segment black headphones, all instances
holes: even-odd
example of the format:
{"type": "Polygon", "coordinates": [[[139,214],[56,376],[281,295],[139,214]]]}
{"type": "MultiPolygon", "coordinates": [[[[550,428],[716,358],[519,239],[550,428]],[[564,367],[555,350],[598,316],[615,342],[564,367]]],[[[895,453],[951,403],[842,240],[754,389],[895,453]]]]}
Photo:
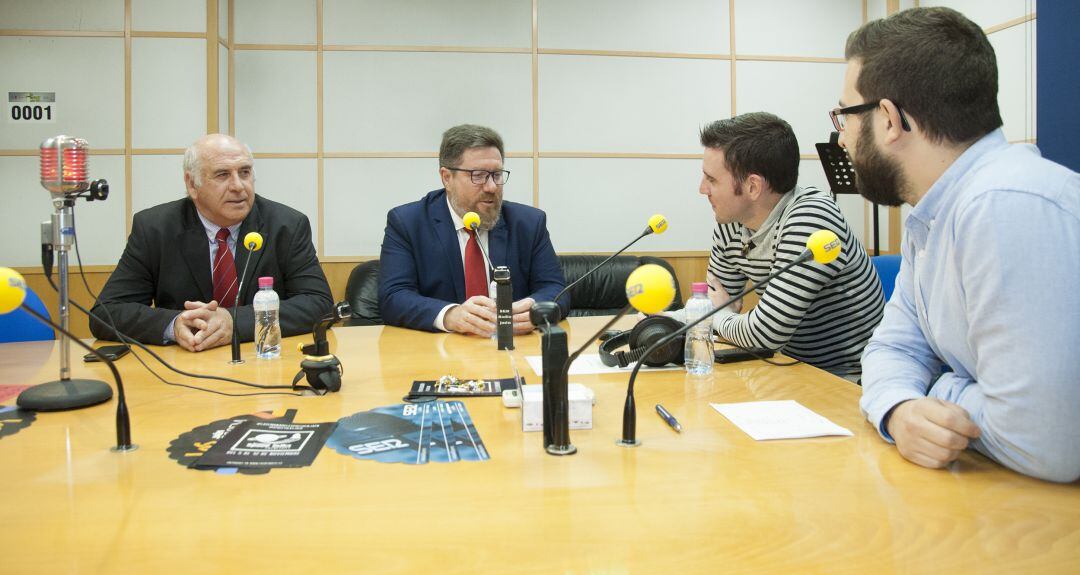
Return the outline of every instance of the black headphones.
{"type": "MultiPolygon", "coordinates": [[[[661,339],[681,328],[683,324],[676,319],[663,315],[656,315],[644,318],[630,330],[617,333],[604,341],[599,348],[601,362],[608,367],[627,367],[637,362],[648,348],[661,339]],[[629,351],[616,351],[619,347],[629,344],[629,351]]],[[[651,367],[658,367],[671,363],[684,364],[684,336],[681,335],[656,350],[644,364],[651,367]]]]}

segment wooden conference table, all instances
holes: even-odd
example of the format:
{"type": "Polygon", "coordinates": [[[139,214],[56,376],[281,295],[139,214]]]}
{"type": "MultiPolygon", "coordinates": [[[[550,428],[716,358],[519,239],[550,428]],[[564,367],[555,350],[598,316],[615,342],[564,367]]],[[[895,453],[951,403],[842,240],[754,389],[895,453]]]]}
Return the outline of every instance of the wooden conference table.
{"type": "MultiPolygon", "coordinates": [[[[324,449],[310,468],[276,469],[264,475],[226,475],[186,469],[167,456],[168,443],[182,433],[215,420],[258,411],[297,409],[296,422],[333,421],[359,411],[400,402],[413,379],[433,379],[446,373],[493,378],[513,375],[507,357],[490,340],[377,327],[335,328],[336,350],[345,367],[342,392],[322,397],[225,397],[163,385],[128,356],[118,362],[127,386],[136,452],[113,454],[115,402],[67,413],[40,413],[32,425],[0,440],[0,573],[331,573],[390,572],[415,573],[1077,573],[1080,569],[1080,486],[1051,484],[1019,476],[975,454],[966,454],[948,470],[927,470],[906,462],[865,423],[858,410],[859,387],[808,366],[774,367],[758,361],[717,367],[711,379],[691,379],[679,371],[643,373],[637,385],[639,448],[617,447],[627,378],[624,374],[571,377],[596,391],[595,429],[570,432],[578,454],[561,458],[544,454],[540,432],[522,433],[519,410],[505,408],[497,397],[464,400],[491,457],[490,461],[406,465],[361,461],[324,449]],[[855,436],[756,443],[711,408],[709,402],[793,399],[854,432],[855,436]],[[676,435],[652,410],[660,401],[681,421],[685,432],[676,435]]],[[[281,361],[255,361],[250,344],[243,347],[247,363],[230,367],[228,347],[197,354],[162,347],[161,354],[183,368],[268,383],[291,381],[300,361],[294,345],[310,336],[288,339],[281,361]]],[[[56,378],[57,354],[53,342],[0,345],[3,384],[30,384],[56,378]]],[[[517,337],[517,363],[528,383],[540,382],[523,358],[539,354],[539,336],[517,337]]],[[[571,346],[582,344],[602,321],[594,318],[570,321],[571,346]]],[[[73,375],[111,380],[104,366],[78,364],[73,375]]],[[[237,385],[207,382],[212,389],[244,393],[237,385]]]]}

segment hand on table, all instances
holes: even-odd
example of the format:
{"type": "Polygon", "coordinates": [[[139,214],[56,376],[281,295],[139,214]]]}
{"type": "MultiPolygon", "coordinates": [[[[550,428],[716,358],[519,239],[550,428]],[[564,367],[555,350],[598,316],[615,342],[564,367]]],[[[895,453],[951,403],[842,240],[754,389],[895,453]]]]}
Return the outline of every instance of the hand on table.
{"type": "Polygon", "coordinates": [[[232,317],[227,309],[218,307],[218,303],[214,301],[207,303],[196,301],[185,301],[185,311],[181,312],[174,320],[174,336],[178,344],[183,348],[189,351],[197,352],[228,344],[231,340],[233,329],[232,317]]]}
{"type": "Polygon", "coordinates": [[[904,402],[894,407],[886,425],[887,431],[891,435],[903,457],[921,466],[932,468],[941,468],[955,460],[968,447],[969,441],[980,436],[980,430],[963,408],[955,404],[934,398],[922,398],[904,402]]]}

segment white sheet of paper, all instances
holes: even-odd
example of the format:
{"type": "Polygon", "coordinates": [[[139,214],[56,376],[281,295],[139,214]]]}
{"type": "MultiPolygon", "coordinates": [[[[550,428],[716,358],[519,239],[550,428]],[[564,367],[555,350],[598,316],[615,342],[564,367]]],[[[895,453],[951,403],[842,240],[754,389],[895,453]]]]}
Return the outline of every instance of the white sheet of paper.
{"type": "Polygon", "coordinates": [[[802,438],[825,436],[853,436],[851,431],[834,423],[793,400],[719,404],[711,403],[712,407],[755,440],[764,440],[802,438]]]}
{"type": "MultiPolygon", "coordinates": [[[[615,367],[609,367],[603,364],[598,354],[583,354],[573,361],[567,375],[579,375],[613,373],[628,373],[632,371],[633,364],[625,368],[615,367]]],[[[542,376],[542,356],[527,356],[526,358],[531,368],[537,375],[542,376]]],[[[643,366],[640,372],[675,370],[683,369],[683,366],[675,365],[656,367],[643,366]]]]}

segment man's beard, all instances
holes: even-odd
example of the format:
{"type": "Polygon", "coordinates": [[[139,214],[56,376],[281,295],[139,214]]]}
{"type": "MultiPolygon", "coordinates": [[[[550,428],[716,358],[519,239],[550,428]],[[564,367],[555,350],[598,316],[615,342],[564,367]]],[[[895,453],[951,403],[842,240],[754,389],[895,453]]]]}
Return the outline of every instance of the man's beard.
{"type": "Polygon", "coordinates": [[[450,202],[456,212],[458,212],[459,217],[463,217],[465,213],[472,211],[476,212],[480,219],[479,229],[484,230],[489,230],[493,229],[499,220],[501,213],[502,198],[497,196],[491,214],[484,212],[477,208],[469,209],[459,203],[455,197],[451,197],[450,202]]]}
{"type": "Polygon", "coordinates": [[[860,131],[857,157],[850,156],[855,173],[855,184],[861,196],[876,204],[895,207],[904,203],[902,196],[908,185],[896,161],[885,157],[873,141],[872,122],[863,122],[860,131]]]}

